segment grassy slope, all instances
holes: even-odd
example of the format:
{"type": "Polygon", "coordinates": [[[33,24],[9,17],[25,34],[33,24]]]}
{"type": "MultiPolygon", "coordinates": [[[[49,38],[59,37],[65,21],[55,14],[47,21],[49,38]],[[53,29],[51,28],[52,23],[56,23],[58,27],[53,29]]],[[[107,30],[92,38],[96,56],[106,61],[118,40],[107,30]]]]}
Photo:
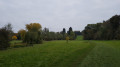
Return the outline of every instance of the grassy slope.
{"type": "Polygon", "coordinates": [[[10,49],[5,51],[0,51],[0,66],[3,67],[66,67],[71,66],[71,67],[79,65],[86,56],[90,51],[93,47],[94,45],[91,46],[88,42],[80,41],[70,41],[67,45],[66,41],[51,41],[49,42],[45,42],[45,43],[40,45],[36,45],[33,47],[27,47],[14,49],[10,49]]]}
{"type": "MultiPolygon", "coordinates": [[[[33,47],[27,47],[21,48],[9,49],[5,51],[0,51],[0,67],[119,67],[120,65],[120,41],[86,41],[82,40],[82,36],[79,36],[76,41],[70,41],[67,45],[66,41],[56,41],[44,42],[44,44],[36,45],[33,47]]],[[[14,42],[16,42],[15,40],[14,42]]],[[[19,40],[18,42],[20,42],[19,40]]]]}
{"type": "Polygon", "coordinates": [[[88,56],[87,56],[79,67],[120,67],[120,41],[116,41],[112,40],[114,41],[93,41],[97,46],[92,50],[88,56]]]}

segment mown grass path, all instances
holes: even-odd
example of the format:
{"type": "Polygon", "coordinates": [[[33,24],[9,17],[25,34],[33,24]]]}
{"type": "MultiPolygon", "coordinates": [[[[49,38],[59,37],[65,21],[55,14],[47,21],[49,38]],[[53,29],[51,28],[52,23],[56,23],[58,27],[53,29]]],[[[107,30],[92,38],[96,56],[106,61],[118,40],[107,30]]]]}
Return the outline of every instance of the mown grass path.
{"type": "Polygon", "coordinates": [[[93,41],[96,45],[96,46],[84,60],[80,65],[79,67],[120,67],[120,41],[93,41]]]}

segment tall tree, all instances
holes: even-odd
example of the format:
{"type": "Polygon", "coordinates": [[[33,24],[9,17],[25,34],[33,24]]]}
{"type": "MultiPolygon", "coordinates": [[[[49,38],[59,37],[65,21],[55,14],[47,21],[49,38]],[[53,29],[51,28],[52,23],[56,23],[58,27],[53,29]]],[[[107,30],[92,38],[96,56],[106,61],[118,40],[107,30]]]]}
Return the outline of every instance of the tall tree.
{"type": "Polygon", "coordinates": [[[12,25],[10,23],[7,25],[4,26],[6,27],[0,28],[0,50],[8,49],[7,48],[11,45],[9,43],[12,38],[12,33],[13,33],[12,29],[12,25]]]}
{"type": "Polygon", "coordinates": [[[26,30],[22,29],[18,31],[18,34],[20,34],[20,38],[23,40],[24,40],[26,32],[26,30]]]}
{"type": "Polygon", "coordinates": [[[66,29],[64,27],[63,29],[63,34],[67,33],[66,32],[66,29]]]}
{"type": "Polygon", "coordinates": [[[94,40],[92,39],[97,40],[107,40],[120,39],[119,36],[120,38],[120,31],[119,33],[120,29],[120,15],[116,15],[112,17],[106,21],[101,22],[103,23],[92,24],[88,24],[85,28],[83,32],[84,39],[89,40],[94,40]]]}
{"type": "Polygon", "coordinates": [[[71,31],[72,31],[72,27],[70,27],[68,33],[69,36],[71,31]]]}
{"type": "Polygon", "coordinates": [[[31,45],[34,43],[42,43],[41,29],[43,27],[38,23],[31,23],[26,25],[26,29],[28,30],[25,36],[25,40],[24,41],[31,45]]]}
{"type": "Polygon", "coordinates": [[[66,37],[66,35],[65,37],[66,31],[64,27],[62,33],[63,37],[64,41],[66,37]]]}

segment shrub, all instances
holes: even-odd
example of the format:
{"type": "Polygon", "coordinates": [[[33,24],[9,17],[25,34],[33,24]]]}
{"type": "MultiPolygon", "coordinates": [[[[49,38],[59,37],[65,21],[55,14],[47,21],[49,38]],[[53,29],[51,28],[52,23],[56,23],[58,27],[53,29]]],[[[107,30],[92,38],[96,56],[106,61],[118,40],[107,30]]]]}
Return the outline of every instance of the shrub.
{"type": "Polygon", "coordinates": [[[15,40],[18,38],[16,36],[12,36],[12,39],[15,40]]]}
{"type": "Polygon", "coordinates": [[[10,22],[7,26],[6,24],[5,27],[1,28],[0,31],[0,50],[2,50],[6,49],[10,46],[9,41],[10,41],[12,37],[11,37],[13,32],[12,29],[10,22]]]}
{"type": "Polygon", "coordinates": [[[68,44],[68,40],[70,39],[67,35],[66,40],[68,44]]]}
{"type": "Polygon", "coordinates": [[[7,30],[5,29],[0,29],[0,50],[3,50],[7,48],[8,46],[9,48],[9,35],[7,34],[9,34],[7,30]]]}

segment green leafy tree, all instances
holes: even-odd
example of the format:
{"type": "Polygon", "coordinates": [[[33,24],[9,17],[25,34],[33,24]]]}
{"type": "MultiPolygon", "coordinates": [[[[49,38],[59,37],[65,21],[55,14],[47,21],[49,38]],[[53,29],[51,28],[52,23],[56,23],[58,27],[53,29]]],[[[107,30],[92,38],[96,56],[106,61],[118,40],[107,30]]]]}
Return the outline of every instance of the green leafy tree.
{"type": "Polygon", "coordinates": [[[24,41],[29,44],[32,45],[35,43],[42,43],[42,41],[41,28],[42,28],[40,24],[38,23],[31,23],[26,25],[26,29],[28,30],[25,35],[25,40],[24,41]]]}
{"type": "Polygon", "coordinates": [[[70,38],[70,40],[74,40],[75,38],[75,33],[72,31],[71,31],[69,36],[70,38]]]}
{"type": "Polygon", "coordinates": [[[12,33],[13,33],[11,24],[10,23],[7,25],[4,26],[6,27],[0,28],[0,50],[2,50],[6,49],[10,46],[9,42],[11,41],[12,37],[12,33]]]}
{"type": "Polygon", "coordinates": [[[20,36],[20,37],[24,42],[26,31],[27,30],[22,29],[18,31],[18,33],[20,36]]]}
{"type": "Polygon", "coordinates": [[[108,40],[119,39],[119,35],[120,35],[119,31],[120,25],[120,15],[116,15],[112,17],[108,20],[107,21],[103,21],[103,23],[92,24],[88,24],[85,28],[83,32],[84,39],[87,40],[108,40]]]}

